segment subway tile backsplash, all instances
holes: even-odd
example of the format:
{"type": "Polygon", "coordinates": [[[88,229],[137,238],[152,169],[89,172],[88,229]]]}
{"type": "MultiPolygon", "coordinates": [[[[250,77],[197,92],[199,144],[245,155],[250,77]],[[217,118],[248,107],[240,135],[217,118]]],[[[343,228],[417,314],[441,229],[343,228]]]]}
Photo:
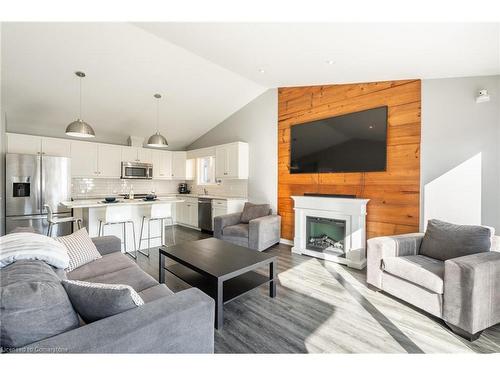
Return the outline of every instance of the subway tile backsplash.
{"type": "Polygon", "coordinates": [[[248,197],[248,180],[244,179],[245,180],[224,180],[218,184],[210,185],[198,185],[192,181],[188,181],[188,186],[192,193],[197,194],[204,194],[204,189],[206,189],[208,195],[212,195],[232,197],[248,197]]]}
{"type": "MultiPolygon", "coordinates": [[[[179,183],[185,181],[155,180],[131,180],[107,178],[72,178],[72,195],[73,199],[84,199],[98,197],[103,197],[111,195],[128,194],[133,187],[134,194],[144,194],[154,191],[157,195],[177,193],[177,188],[179,183]]],[[[198,185],[191,181],[187,182],[192,194],[203,194],[206,187],[208,194],[213,195],[232,197],[248,197],[248,180],[225,180],[218,184],[214,185],[198,185]]]]}
{"type": "Polygon", "coordinates": [[[177,188],[179,183],[185,181],[155,180],[137,180],[115,179],[111,178],[107,179],[103,178],[72,178],[72,195],[73,199],[83,199],[97,197],[102,197],[110,195],[124,194],[128,194],[133,187],[134,194],[142,194],[149,193],[153,191],[157,194],[164,194],[177,193],[177,188]]]}

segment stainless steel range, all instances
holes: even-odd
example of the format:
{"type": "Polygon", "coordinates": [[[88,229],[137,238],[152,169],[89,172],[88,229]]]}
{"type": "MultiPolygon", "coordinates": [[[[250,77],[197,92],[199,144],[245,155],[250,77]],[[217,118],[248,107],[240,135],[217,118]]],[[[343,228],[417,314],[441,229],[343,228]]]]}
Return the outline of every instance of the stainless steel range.
{"type": "MultiPolygon", "coordinates": [[[[41,155],[9,154],[6,157],[6,234],[16,227],[33,226],[38,233],[46,233],[48,225],[46,218],[46,211],[43,207],[46,203],[51,207],[57,217],[71,216],[71,211],[59,203],[71,200],[71,162],[70,158],[41,155]]],[[[59,236],[71,233],[71,222],[55,226],[53,234],[59,236]]]]}

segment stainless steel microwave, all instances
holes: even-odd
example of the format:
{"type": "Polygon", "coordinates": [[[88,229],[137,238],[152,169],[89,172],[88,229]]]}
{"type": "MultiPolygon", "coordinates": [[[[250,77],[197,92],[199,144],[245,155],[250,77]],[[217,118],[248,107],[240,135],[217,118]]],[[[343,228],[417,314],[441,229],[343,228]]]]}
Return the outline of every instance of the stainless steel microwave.
{"type": "Polygon", "coordinates": [[[121,165],[122,166],[121,171],[121,179],[153,179],[153,165],[149,163],[131,162],[122,162],[121,165]]]}

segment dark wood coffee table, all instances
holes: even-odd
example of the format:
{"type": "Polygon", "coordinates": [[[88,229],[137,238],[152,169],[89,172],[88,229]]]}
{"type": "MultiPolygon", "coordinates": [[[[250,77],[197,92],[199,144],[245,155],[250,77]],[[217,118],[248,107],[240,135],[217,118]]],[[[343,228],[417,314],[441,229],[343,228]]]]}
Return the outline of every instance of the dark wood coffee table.
{"type": "Polygon", "coordinates": [[[236,245],[214,238],[203,239],[203,240],[187,242],[169,247],[161,247],[159,253],[159,283],[165,283],[165,270],[191,285],[200,289],[213,298],[216,304],[215,317],[215,329],[223,328],[223,305],[244,294],[264,284],[269,283],[269,294],[273,299],[276,295],[276,284],[277,256],[260,252],[236,245]],[[257,269],[269,265],[269,276],[265,276],[254,271],[257,269]],[[165,257],[175,260],[176,264],[165,266],[165,257]]]}

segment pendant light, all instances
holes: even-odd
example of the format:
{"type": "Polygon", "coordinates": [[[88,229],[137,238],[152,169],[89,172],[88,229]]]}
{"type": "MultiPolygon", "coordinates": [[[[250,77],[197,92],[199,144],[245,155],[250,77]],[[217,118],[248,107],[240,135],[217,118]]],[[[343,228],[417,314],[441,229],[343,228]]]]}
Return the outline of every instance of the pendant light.
{"type": "Polygon", "coordinates": [[[67,126],[65,131],[66,135],[75,137],[88,138],[95,137],[95,133],[92,127],[87,123],[82,120],[81,121],[82,98],[82,79],[86,76],[84,72],[78,71],[74,73],[80,79],[79,84],[79,116],[76,120],[72,122],[67,126]]]}
{"type": "Polygon", "coordinates": [[[157,114],[156,133],[150,137],[147,143],[147,146],[151,147],[160,148],[164,148],[168,147],[168,143],[165,137],[160,134],[158,128],[159,130],[159,100],[162,96],[159,94],[155,94],[153,97],[157,99],[157,114]]]}

